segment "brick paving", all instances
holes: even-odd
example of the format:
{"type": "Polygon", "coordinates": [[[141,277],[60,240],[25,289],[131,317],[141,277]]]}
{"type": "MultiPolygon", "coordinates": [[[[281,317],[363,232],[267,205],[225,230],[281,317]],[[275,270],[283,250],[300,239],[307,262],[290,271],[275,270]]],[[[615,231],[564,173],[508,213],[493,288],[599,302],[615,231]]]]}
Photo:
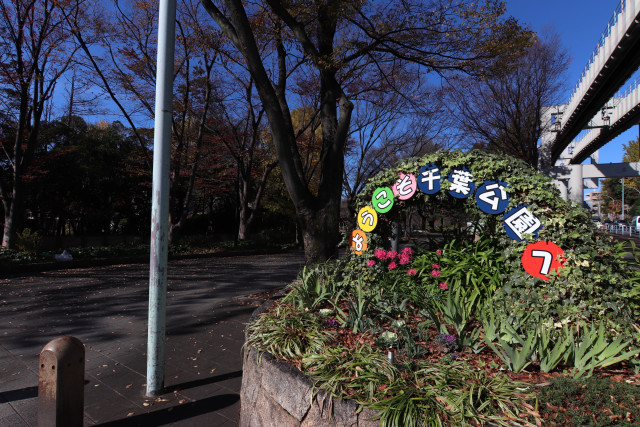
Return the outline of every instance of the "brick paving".
{"type": "Polygon", "coordinates": [[[184,259],[169,262],[167,305],[167,332],[164,394],[156,398],[145,397],[148,287],[148,264],[129,264],[14,274],[0,279],[0,426],[35,426],[37,421],[38,363],[40,350],[52,339],[67,335],[75,336],[83,342],[86,354],[84,400],[84,424],[108,426],[233,426],[238,424],[240,387],[242,375],[241,347],[244,341],[244,327],[253,310],[264,300],[263,294],[280,289],[293,280],[305,261],[301,251],[280,254],[184,259]]]}

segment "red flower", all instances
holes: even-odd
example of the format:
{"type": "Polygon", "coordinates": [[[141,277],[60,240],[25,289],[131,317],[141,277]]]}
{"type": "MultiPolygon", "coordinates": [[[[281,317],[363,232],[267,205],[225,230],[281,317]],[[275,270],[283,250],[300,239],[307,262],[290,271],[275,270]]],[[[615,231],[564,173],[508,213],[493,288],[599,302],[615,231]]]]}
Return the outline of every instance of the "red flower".
{"type": "Polygon", "coordinates": [[[448,285],[444,282],[440,282],[439,287],[444,290],[447,290],[448,289],[448,285]]]}
{"type": "Polygon", "coordinates": [[[443,252],[439,249],[435,251],[437,252],[436,253],[437,255],[441,255],[442,253],[443,252]]]}
{"type": "Polygon", "coordinates": [[[367,263],[368,266],[371,267],[375,265],[376,264],[375,260],[368,260],[367,263]]]}
{"type": "Polygon", "coordinates": [[[440,277],[441,274],[440,271],[436,270],[432,270],[431,275],[435,277],[440,277]]]}
{"type": "Polygon", "coordinates": [[[398,255],[399,254],[395,251],[391,251],[387,252],[387,259],[393,259],[397,257],[398,255]]]}
{"type": "Polygon", "coordinates": [[[431,266],[435,269],[440,269],[440,266],[438,264],[434,264],[431,266]]]}
{"type": "Polygon", "coordinates": [[[389,262],[388,268],[389,270],[393,270],[393,269],[397,268],[397,264],[395,262],[391,262],[390,264],[389,262]]]}
{"type": "Polygon", "coordinates": [[[418,272],[414,269],[409,269],[407,272],[408,275],[416,275],[417,273],[418,272]]]}
{"type": "Polygon", "coordinates": [[[381,260],[385,260],[387,258],[387,254],[386,253],[383,249],[379,249],[379,248],[374,251],[374,255],[377,259],[381,260]]]}
{"type": "Polygon", "coordinates": [[[400,265],[404,265],[410,263],[411,260],[409,256],[403,253],[401,253],[399,257],[399,263],[400,265]]]}
{"type": "Polygon", "coordinates": [[[409,247],[405,247],[401,252],[401,254],[404,254],[410,257],[413,255],[413,250],[409,247]]]}

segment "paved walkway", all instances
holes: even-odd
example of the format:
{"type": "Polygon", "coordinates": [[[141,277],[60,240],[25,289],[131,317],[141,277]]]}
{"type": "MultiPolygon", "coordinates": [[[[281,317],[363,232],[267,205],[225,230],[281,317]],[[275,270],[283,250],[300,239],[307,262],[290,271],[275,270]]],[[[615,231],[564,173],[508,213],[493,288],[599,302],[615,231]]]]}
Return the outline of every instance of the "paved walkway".
{"type": "Polygon", "coordinates": [[[239,395],[242,372],[241,350],[245,324],[251,313],[264,297],[259,294],[280,289],[294,278],[304,262],[302,253],[184,259],[169,264],[165,382],[166,393],[155,399],[145,397],[148,283],[148,265],[134,264],[13,275],[0,280],[0,426],[35,426],[37,419],[38,354],[51,339],[66,335],[76,336],[85,344],[86,357],[85,376],[85,425],[132,426],[237,426],[239,411],[239,395]]]}

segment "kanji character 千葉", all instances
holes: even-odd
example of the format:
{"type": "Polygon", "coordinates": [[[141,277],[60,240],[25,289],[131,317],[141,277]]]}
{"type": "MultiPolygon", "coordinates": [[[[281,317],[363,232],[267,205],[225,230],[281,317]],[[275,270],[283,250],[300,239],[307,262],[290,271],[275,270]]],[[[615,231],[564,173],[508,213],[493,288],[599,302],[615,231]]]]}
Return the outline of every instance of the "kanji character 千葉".
{"type": "Polygon", "coordinates": [[[419,173],[418,186],[421,191],[427,194],[434,194],[440,191],[441,184],[441,180],[440,169],[435,164],[430,163],[420,168],[419,173]]]}
{"type": "Polygon", "coordinates": [[[507,234],[513,239],[519,241],[523,240],[523,236],[526,234],[532,234],[536,236],[541,226],[540,220],[527,209],[527,205],[520,205],[506,213],[503,221],[507,234]]]}
{"type": "Polygon", "coordinates": [[[451,183],[448,193],[457,198],[465,198],[472,194],[475,189],[475,184],[473,181],[473,176],[472,172],[465,168],[460,169],[453,169],[450,173],[448,179],[451,183]]]}

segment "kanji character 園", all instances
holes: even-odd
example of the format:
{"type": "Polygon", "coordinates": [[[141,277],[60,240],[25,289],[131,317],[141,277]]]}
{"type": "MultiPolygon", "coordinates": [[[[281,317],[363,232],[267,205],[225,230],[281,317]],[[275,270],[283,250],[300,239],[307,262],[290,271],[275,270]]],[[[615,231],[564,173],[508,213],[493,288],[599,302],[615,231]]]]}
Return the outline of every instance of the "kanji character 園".
{"type": "Polygon", "coordinates": [[[525,234],[531,234],[536,236],[542,225],[539,219],[529,211],[527,205],[519,205],[519,206],[509,211],[505,214],[503,222],[507,233],[513,240],[522,241],[525,234]]]}

